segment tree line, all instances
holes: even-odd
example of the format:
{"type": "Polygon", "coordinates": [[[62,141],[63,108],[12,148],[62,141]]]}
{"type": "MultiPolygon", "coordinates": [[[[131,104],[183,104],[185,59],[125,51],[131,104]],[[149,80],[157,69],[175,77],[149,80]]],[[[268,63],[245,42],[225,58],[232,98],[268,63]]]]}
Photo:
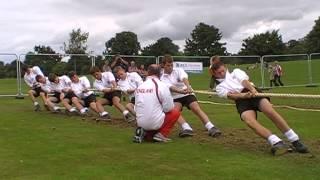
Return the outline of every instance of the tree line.
{"type": "MultiPolygon", "coordinates": [[[[226,42],[220,42],[223,36],[221,31],[213,25],[209,25],[202,22],[196,25],[190,34],[190,37],[186,38],[185,45],[183,50],[179,50],[179,46],[175,44],[169,37],[162,37],[155,42],[142,48],[137,36],[134,32],[126,31],[116,33],[114,37],[105,42],[105,50],[101,53],[104,55],[114,54],[133,55],[156,56],[160,56],[164,54],[194,56],[230,55],[257,55],[261,56],[269,54],[296,54],[320,52],[320,17],[318,17],[312,29],[307,35],[300,39],[293,39],[283,43],[282,37],[278,30],[269,31],[248,37],[242,41],[242,46],[237,54],[231,54],[227,52],[226,46],[226,42]]],[[[91,57],[86,55],[88,51],[87,41],[89,37],[89,32],[84,32],[79,28],[69,33],[69,40],[64,43],[64,50],[66,54],[78,54],[84,56],[71,56],[66,63],[60,60],[64,59],[49,46],[43,45],[38,45],[34,46],[33,51],[27,54],[23,63],[30,65],[37,65],[41,67],[45,73],[52,72],[59,74],[63,74],[71,70],[76,70],[80,75],[88,72],[91,65],[91,57]],[[49,56],[37,55],[38,54],[49,54],[49,56]]],[[[6,64],[0,59],[0,78],[11,77],[16,76],[16,61],[6,64]]],[[[104,57],[99,55],[96,59],[97,64],[102,66],[104,57]]]]}

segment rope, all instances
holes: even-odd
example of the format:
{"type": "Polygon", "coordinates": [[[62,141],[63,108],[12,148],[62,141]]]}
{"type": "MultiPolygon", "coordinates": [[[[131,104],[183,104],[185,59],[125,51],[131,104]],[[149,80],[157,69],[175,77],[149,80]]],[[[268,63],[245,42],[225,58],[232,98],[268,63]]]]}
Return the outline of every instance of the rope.
{"type": "MultiPolygon", "coordinates": [[[[300,108],[284,105],[275,105],[272,107],[279,108],[284,108],[293,110],[302,111],[318,112],[320,112],[320,109],[312,109],[300,108]]],[[[227,103],[218,103],[210,101],[197,101],[202,104],[206,104],[221,105],[232,106],[235,104],[227,103]]]]}
{"type": "MultiPolygon", "coordinates": [[[[258,93],[257,92],[256,97],[280,97],[297,98],[306,98],[313,99],[317,98],[316,99],[320,98],[320,95],[306,94],[299,94],[283,93],[258,93]]],[[[196,90],[193,92],[201,94],[215,95],[216,96],[219,95],[215,92],[213,92],[202,90],[196,90]]]]}

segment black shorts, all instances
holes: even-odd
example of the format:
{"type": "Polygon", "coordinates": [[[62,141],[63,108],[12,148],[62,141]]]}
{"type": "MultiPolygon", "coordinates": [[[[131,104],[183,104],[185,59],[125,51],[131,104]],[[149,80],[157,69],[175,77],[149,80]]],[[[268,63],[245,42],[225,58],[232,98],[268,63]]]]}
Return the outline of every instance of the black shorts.
{"type": "Polygon", "coordinates": [[[43,91],[41,87],[33,87],[32,90],[36,92],[32,95],[34,95],[34,97],[39,97],[41,92],[45,93],[45,96],[47,94],[44,90],[43,91]]]}
{"type": "MultiPolygon", "coordinates": [[[[256,98],[244,99],[235,100],[237,110],[241,118],[241,114],[246,111],[251,110],[256,111],[260,111],[259,106],[260,102],[262,99],[266,99],[270,101],[270,98],[268,97],[254,97],[256,98]]],[[[243,90],[242,93],[248,92],[248,90],[243,90]]],[[[262,91],[258,89],[257,90],[260,94],[262,91]]]]}
{"type": "Polygon", "coordinates": [[[53,98],[54,96],[57,100],[56,99],[55,103],[59,103],[61,101],[60,98],[61,93],[59,92],[54,92],[53,98]]]}
{"type": "Polygon", "coordinates": [[[135,97],[133,97],[130,99],[130,103],[135,104],[135,97]]]}
{"type": "Polygon", "coordinates": [[[73,91],[68,91],[70,92],[64,93],[64,98],[62,99],[69,99],[71,101],[73,97],[77,97],[74,93],[73,91]]]}
{"type": "Polygon", "coordinates": [[[93,94],[90,95],[82,99],[84,102],[84,106],[86,107],[90,107],[90,105],[92,102],[96,102],[96,96],[93,94]]]}
{"type": "Polygon", "coordinates": [[[188,95],[183,97],[175,99],[174,98],[174,102],[178,102],[182,104],[182,106],[186,106],[189,110],[190,109],[189,105],[193,102],[197,101],[197,98],[193,95],[188,95]]]}
{"type": "Polygon", "coordinates": [[[121,100],[122,93],[121,95],[121,91],[114,91],[110,93],[105,93],[103,97],[104,98],[106,99],[111,103],[108,105],[112,106],[113,105],[112,101],[113,97],[119,97],[121,100]]]}

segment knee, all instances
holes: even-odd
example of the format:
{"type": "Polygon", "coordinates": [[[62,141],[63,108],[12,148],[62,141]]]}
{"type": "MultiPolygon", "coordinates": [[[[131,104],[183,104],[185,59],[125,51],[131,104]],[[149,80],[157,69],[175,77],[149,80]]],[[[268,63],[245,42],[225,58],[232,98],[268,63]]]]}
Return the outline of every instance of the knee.
{"type": "Polygon", "coordinates": [[[74,102],[78,102],[78,99],[76,97],[72,97],[71,101],[74,103],[74,102]]]}

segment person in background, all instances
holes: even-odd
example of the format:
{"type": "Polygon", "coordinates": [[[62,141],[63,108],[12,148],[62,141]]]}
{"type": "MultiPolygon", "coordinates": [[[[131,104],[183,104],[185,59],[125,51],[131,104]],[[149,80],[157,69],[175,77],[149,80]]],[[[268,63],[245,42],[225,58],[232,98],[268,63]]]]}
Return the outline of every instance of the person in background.
{"type": "Polygon", "coordinates": [[[110,61],[108,60],[106,60],[102,68],[103,72],[111,72],[112,71],[110,65],[110,61]]]}
{"type": "Polygon", "coordinates": [[[274,64],[273,70],[274,74],[274,78],[275,86],[280,86],[278,85],[283,86],[284,86],[284,85],[281,80],[281,78],[283,74],[283,70],[278,61],[275,61],[274,64]]]}
{"type": "Polygon", "coordinates": [[[269,66],[268,64],[267,70],[269,74],[269,77],[270,87],[274,87],[272,86],[277,84],[276,83],[274,77],[274,70],[272,69],[274,69],[272,64],[270,64],[269,66]]]}
{"type": "Polygon", "coordinates": [[[115,67],[120,66],[124,69],[125,69],[127,73],[128,69],[129,63],[123,59],[122,59],[120,55],[116,55],[115,57],[114,55],[114,59],[110,65],[112,71],[112,73],[115,67]]]}
{"type": "Polygon", "coordinates": [[[138,68],[135,63],[135,61],[131,61],[130,64],[130,66],[128,68],[128,72],[138,72],[138,68]]]}
{"type": "Polygon", "coordinates": [[[142,78],[144,81],[146,77],[147,77],[148,73],[146,69],[145,68],[144,64],[142,64],[139,66],[138,73],[142,78]]]}

